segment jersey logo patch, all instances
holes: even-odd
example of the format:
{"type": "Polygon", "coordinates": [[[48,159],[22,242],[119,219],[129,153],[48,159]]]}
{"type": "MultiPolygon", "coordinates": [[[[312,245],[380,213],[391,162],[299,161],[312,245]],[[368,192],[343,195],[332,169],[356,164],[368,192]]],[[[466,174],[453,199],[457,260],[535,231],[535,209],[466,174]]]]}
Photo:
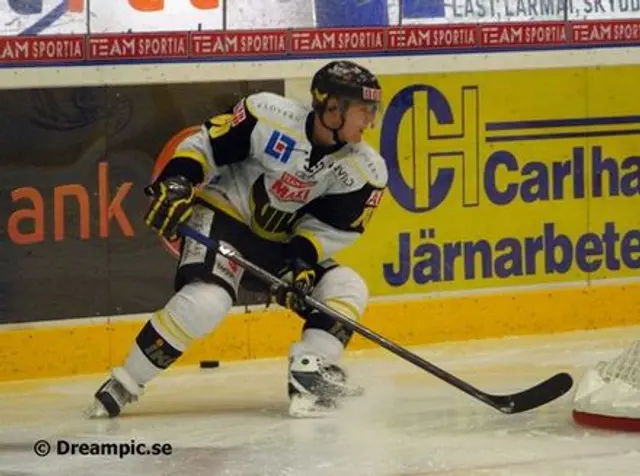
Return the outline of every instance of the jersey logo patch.
{"type": "Polygon", "coordinates": [[[355,179],[351,176],[346,168],[341,164],[339,164],[333,168],[334,173],[337,177],[342,183],[346,187],[350,187],[354,185],[355,179]]]}
{"type": "Polygon", "coordinates": [[[296,143],[294,139],[278,131],[274,131],[268,141],[265,151],[266,154],[284,164],[286,164],[289,160],[296,143]]]}
{"type": "Polygon", "coordinates": [[[244,101],[242,101],[237,104],[236,105],[233,110],[233,114],[232,125],[236,126],[242,122],[246,119],[246,113],[244,105],[244,101]]]}
{"type": "Polygon", "coordinates": [[[294,176],[285,172],[281,177],[274,181],[273,185],[270,187],[270,191],[281,201],[286,201],[304,203],[308,201],[314,182],[305,182],[294,176]]]}
{"type": "Polygon", "coordinates": [[[363,87],[363,99],[367,100],[380,101],[381,99],[381,90],[375,88],[363,87]]]}

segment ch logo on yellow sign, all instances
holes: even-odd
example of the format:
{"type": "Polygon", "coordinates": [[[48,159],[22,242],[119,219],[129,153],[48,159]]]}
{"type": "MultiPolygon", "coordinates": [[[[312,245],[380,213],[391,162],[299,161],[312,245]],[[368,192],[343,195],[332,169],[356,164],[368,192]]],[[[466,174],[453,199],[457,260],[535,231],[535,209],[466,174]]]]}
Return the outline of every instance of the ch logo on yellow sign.
{"type": "Polygon", "coordinates": [[[478,112],[479,92],[477,86],[464,86],[461,90],[461,105],[456,111],[442,92],[429,85],[419,84],[404,88],[393,97],[387,108],[382,125],[380,149],[389,169],[389,190],[397,202],[408,211],[419,213],[431,210],[441,205],[450,193],[455,180],[461,180],[463,185],[462,196],[462,206],[477,206],[479,201],[478,169],[479,165],[479,123],[478,112]]]}

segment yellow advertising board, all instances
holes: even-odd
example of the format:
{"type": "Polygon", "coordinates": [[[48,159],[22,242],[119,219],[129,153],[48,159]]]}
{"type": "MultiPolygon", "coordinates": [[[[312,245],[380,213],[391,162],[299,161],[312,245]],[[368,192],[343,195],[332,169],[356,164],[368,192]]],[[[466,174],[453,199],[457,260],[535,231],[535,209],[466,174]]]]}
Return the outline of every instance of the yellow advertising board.
{"type": "Polygon", "coordinates": [[[640,67],[589,68],[483,72],[433,75],[385,76],[381,78],[385,99],[380,122],[367,138],[383,155],[389,168],[389,188],[365,238],[339,257],[362,272],[374,295],[441,292],[632,277],[640,275],[640,96],[637,92],[640,67]]]}

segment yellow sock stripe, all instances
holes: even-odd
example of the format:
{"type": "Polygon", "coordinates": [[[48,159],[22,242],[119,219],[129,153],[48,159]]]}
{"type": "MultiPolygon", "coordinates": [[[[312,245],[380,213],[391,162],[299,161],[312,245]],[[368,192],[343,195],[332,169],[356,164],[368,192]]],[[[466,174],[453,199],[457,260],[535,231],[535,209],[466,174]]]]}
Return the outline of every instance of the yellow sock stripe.
{"type": "Polygon", "coordinates": [[[183,329],[170,314],[164,309],[163,309],[155,313],[157,321],[166,332],[178,342],[186,345],[190,343],[194,338],[183,329]]]}
{"type": "Polygon", "coordinates": [[[183,340],[190,342],[194,340],[195,336],[191,335],[184,327],[181,323],[179,323],[165,308],[164,315],[167,321],[170,325],[174,326],[175,332],[181,336],[183,340]]]}
{"type": "Polygon", "coordinates": [[[346,314],[354,320],[358,320],[360,316],[360,313],[356,306],[351,303],[335,298],[331,298],[326,300],[326,304],[331,307],[346,314]]]}
{"type": "Polygon", "coordinates": [[[173,339],[178,343],[184,343],[180,337],[171,327],[167,322],[163,314],[163,311],[158,311],[154,313],[154,323],[158,328],[157,330],[164,334],[165,334],[173,339]]]}

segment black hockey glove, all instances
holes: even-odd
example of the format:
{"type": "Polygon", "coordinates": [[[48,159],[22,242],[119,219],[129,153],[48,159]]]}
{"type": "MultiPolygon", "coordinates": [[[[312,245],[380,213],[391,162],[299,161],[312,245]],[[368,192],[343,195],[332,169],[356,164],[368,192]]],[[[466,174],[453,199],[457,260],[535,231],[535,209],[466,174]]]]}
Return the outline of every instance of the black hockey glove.
{"type": "Polygon", "coordinates": [[[279,274],[280,278],[288,282],[288,285],[277,287],[274,291],[274,297],[277,303],[294,311],[299,314],[304,314],[308,307],[304,300],[304,296],[311,293],[316,283],[316,274],[314,269],[298,258],[289,259],[286,266],[279,274]]]}
{"type": "Polygon", "coordinates": [[[186,221],[192,213],[192,204],[195,194],[195,189],[192,183],[184,177],[178,176],[176,177],[170,177],[156,182],[145,188],[145,194],[153,198],[151,205],[145,217],[145,223],[155,232],[171,241],[178,239],[177,230],[178,226],[186,221]]]}

